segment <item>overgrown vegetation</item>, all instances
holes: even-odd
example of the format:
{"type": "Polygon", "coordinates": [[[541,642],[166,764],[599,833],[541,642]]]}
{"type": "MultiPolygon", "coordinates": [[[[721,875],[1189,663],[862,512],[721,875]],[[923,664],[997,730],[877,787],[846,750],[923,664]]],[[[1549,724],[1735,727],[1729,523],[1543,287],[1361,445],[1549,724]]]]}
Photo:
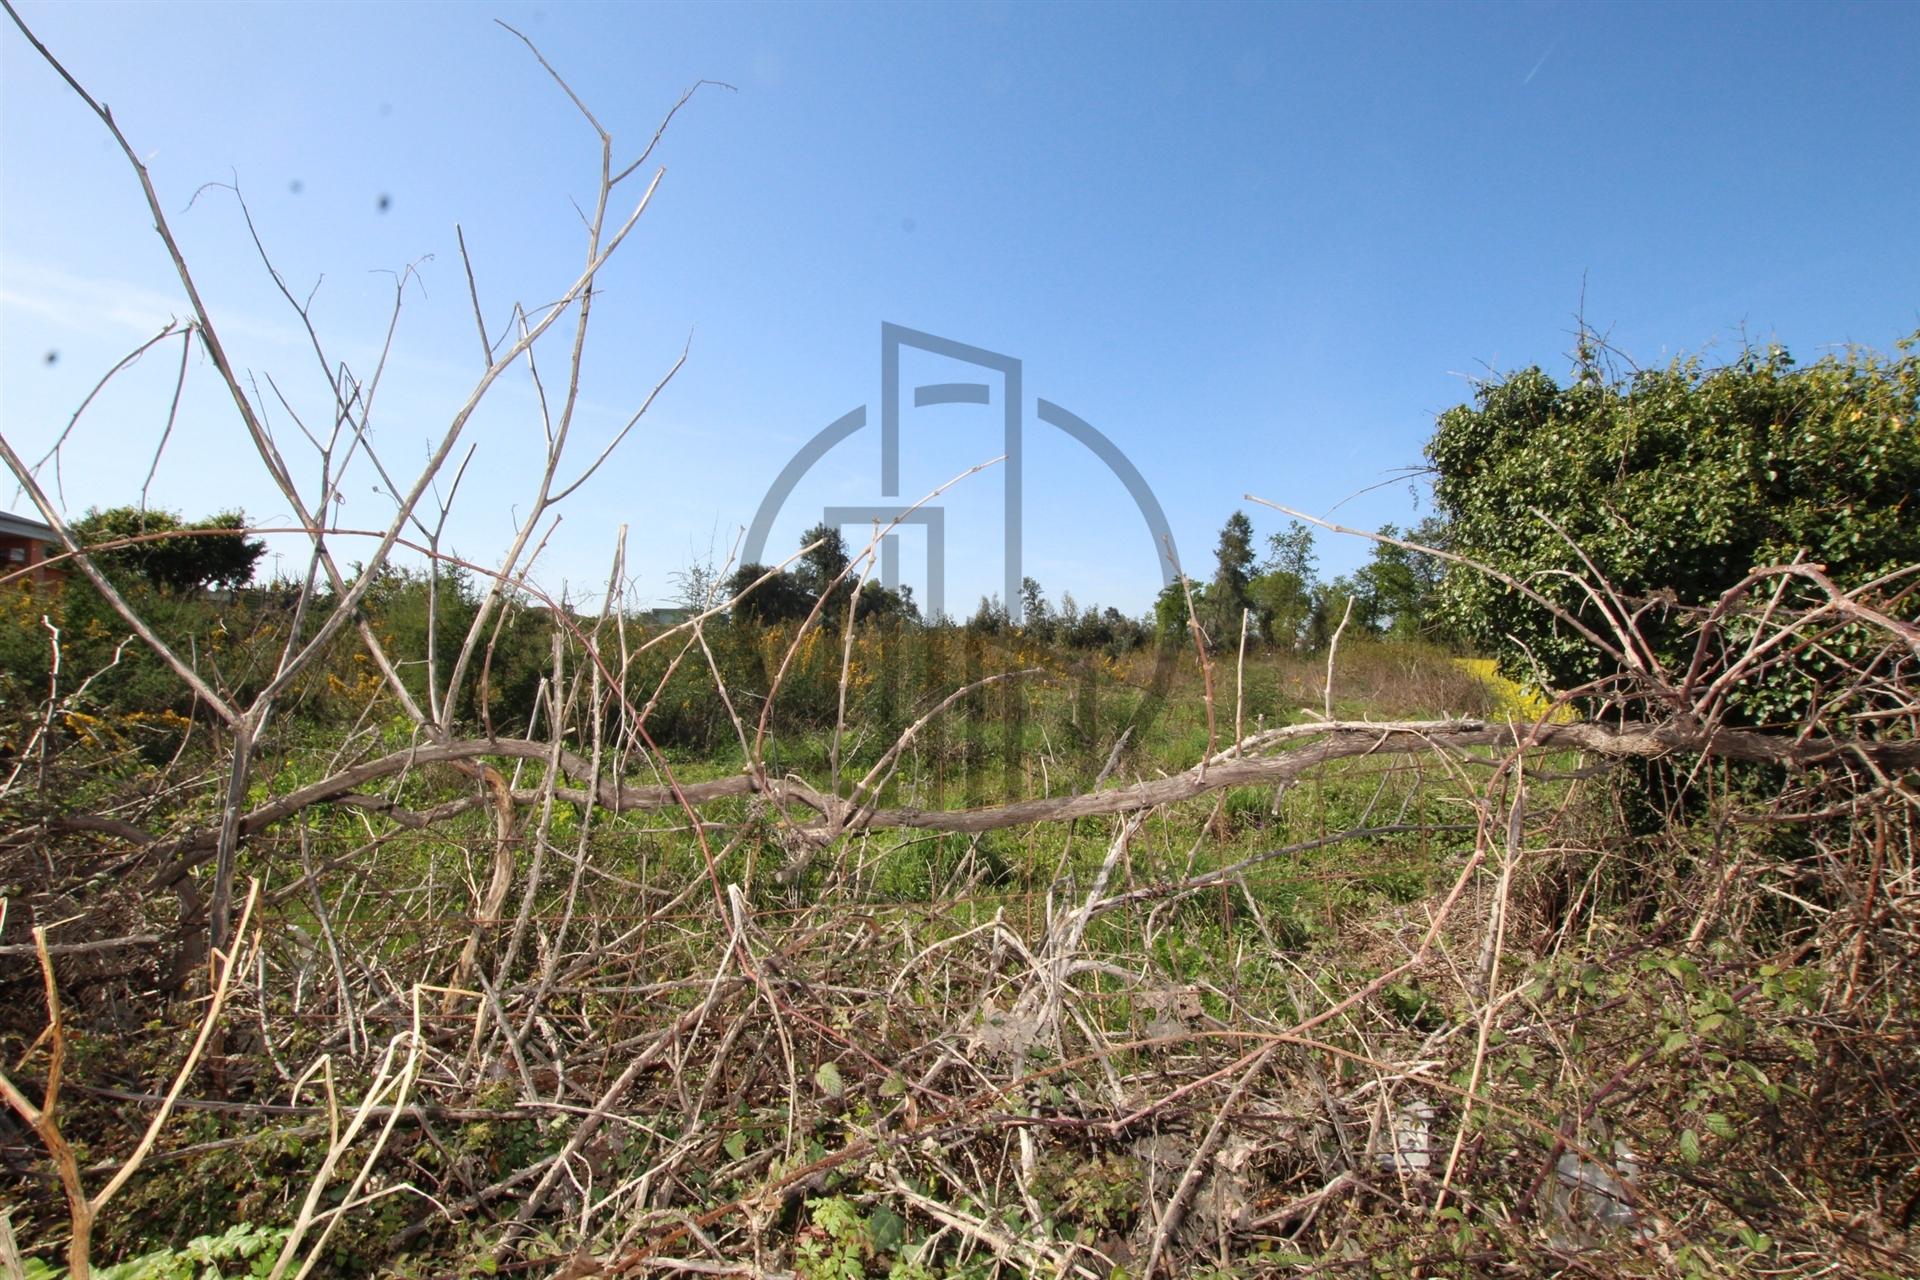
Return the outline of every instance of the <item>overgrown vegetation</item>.
{"type": "MultiPolygon", "coordinates": [[[[1909,598],[1920,539],[1920,356],[1909,338],[1892,360],[1859,349],[1800,368],[1781,347],[1752,351],[1717,369],[1692,359],[1618,378],[1602,367],[1608,353],[1589,341],[1566,387],[1535,367],[1483,386],[1475,401],[1444,413],[1428,450],[1450,550],[1510,574],[1587,626],[1607,631],[1610,611],[1625,611],[1641,650],[1631,658],[1670,673],[1685,695],[1697,691],[1696,619],[1687,610],[1735,591],[1785,610],[1807,609],[1825,598],[1820,579],[1809,572],[1760,573],[1767,566],[1803,565],[1846,590],[1872,585],[1894,603],[1909,598]],[[1601,577],[1609,595],[1596,600],[1588,589],[1601,577]]],[[[1469,643],[1501,656],[1508,675],[1601,699],[1624,666],[1562,618],[1488,573],[1454,572],[1446,576],[1442,614],[1469,643]]],[[[1728,709],[1740,723],[1790,725],[1854,710],[1831,702],[1834,692],[1861,692],[1845,675],[1860,654],[1851,635],[1831,654],[1791,647],[1742,671],[1728,709]]],[[[1734,623],[1713,636],[1722,645],[1749,644],[1762,624],[1734,623]]]]}
{"type": "Polygon", "coordinates": [[[106,510],[90,510],[71,526],[76,540],[93,550],[94,562],[122,583],[135,578],[157,589],[182,594],[213,588],[230,590],[251,581],[267,544],[249,537],[244,512],[225,512],[198,522],[185,522],[174,512],[125,506],[106,510]]]}
{"type": "MultiPolygon", "coordinates": [[[[544,599],[525,576],[525,552],[565,473],[572,395],[540,396],[548,459],[513,545],[488,568],[394,563],[400,530],[445,522],[419,505],[467,420],[457,409],[424,474],[356,565],[333,559],[340,533],[287,497],[312,537],[311,588],[162,574],[87,549],[6,440],[5,459],[73,552],[65,584],[0,580],[1,1266],[25,1275],[795,1275],[807,1277],[1913,1274],[1920,1188],[1915,718],[1914,361],[1859,355],[1795,371],[1779,353],[1610,381],[1582,359],[1569,389],[1522,372],[1442,418],[1432,451],[1443,523],[1380,534],[1369,566],[1323,584],[1305,525],[1256,544],[1250,519],[1230,516],[1207,582],[1176,585],[1147,621],[1029,596],[956,626],[858,585],[873,553],[816,528],[796,568],[692,575],[685,621],[544,599]],[[1538,688],[1485,681],[1447,638],[1538,688]],[[1658,767],[1670,792],[1622,787],[1658,767]]],[[[549,314],[585,326],[596,275],[627,230],[590,221],[593,267],[549,314]]],[[[327,386],[347,437],[372,446],[355,380],[327,386]]],[[[500,378],[546,331],[532,323],[496,344],[481,321],[500,378]]],[[[196,314],[186,336],[216,354],[215,316],[196,314]]],[[[249,434],[274,475],[291,470],[264,432],[249,434]]]]}

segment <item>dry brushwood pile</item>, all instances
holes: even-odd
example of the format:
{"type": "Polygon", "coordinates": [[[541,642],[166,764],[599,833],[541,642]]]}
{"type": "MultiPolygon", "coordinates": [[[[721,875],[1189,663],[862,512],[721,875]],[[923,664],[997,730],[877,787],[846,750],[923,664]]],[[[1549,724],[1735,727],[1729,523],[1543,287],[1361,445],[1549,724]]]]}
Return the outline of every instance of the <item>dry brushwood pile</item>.
{"type": "MultiPolygon", "coordinates": [[[[11,472],[67,544],[65,585],[3,583],[10,673],[0,714],[0,1266],[7,1274],[898,1277],[1272,1275],[1911,1276],[1920,1196],[1917,568],[1843,585],[1808,561],[1761,568],[1716,599],[1626,599],[1591,565],[1581,611],[1477,564],[1593,648],[1601,678],[1520,719],[1443,656],[1412,646],[1353,645],[1313,659],[1197,644],[1077,665],[1019,639],[863,622],[856,590],[788,628],[748,628],[721,598],[680,626],[645,628],[620,609],[621,551],[598,613],[541,596],[527,571],[554,510],[627,436],[580,446],[573,419],[594,292],[661,180],[586,114],[603,152],[581,273],[549,305],[489,324],[482,266],[467,264],[485,363],[382,528],[341,529],[331,497],[349,465],[394,474],[369,435],[374,398],[309,325],[330,419],[303,424],[308,452],[284,455],[204,307],[154,340],[197,345],[311,549],[302,589],[241,591],[216,606],[218,638],[73,537],[38,468],[0,437],[11,472]],[[454,563],[438,545],[474,409],[510,374],[541,386],[532,497],[497,560],[454,563]],[[1817,671],[1818,694],[1792,723],[1741,720],[1739,692],[1798,666],[1817,671]],[[423,628],[399,625],[400,551],[430,565],[423,628]],[[480,584],[442,610],[438,574],[480,584]]],[[[134,146],[95,104],[136,174],[190,297],[200,297],[134,146]]]]}

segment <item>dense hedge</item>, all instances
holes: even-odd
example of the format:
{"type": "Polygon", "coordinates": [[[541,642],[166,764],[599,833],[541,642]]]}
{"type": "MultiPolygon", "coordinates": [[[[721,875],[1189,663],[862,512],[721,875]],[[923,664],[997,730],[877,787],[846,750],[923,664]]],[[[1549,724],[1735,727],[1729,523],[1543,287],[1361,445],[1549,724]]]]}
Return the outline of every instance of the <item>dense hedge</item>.
{"type": "MultiPolygon", "coordinates": [[[[1920,562],[1920,361],[1909,338],[1891,359],[1856,350],[1799,368],[1782,348],[1751,351],[1722,368],[1687,360],[1624,377],[1606,377],[1590,358],[1568,387],[1534,367],[1481,387],[1474,402],[1443,413],[1427,450],[1454,551],[1512,574],[1607,635],[1599,608],[1574,578],[1585,573],[1581,552],[1635,609],[1653,600],[1640,629],[1663,662],[1685,668],[1683,604],[1710,604],[1756,567],[1802,559],[1822,564],[1841,586],[1855,587],[1920,562]]],[[[1607,659],[1536,603],[1484,574],[1457,568],[1447,575],[1442,602],[1449,623],[1482,651],[1500,654],[1507,674],[1570,689],[1610,673],[1607,659]]],[[[1750,722],[1789,721],[1803,714],[1819,682],[1823,657],[1813,654],[1746,692],[1736,712],[1750,722]]],[[[1912,618],[1915,598],[1910,578],[1888,584],[1889,607],[1912,618]]],[[[1811,602],[1810,586],[1795,583],[1781,606],[1811,602]]]]}

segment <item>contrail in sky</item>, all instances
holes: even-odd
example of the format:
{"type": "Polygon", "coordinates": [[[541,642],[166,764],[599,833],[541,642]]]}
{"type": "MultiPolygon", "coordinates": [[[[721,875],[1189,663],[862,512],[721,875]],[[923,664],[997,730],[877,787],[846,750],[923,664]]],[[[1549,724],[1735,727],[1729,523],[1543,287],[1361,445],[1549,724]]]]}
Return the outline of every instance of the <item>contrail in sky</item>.
{"type": "Polygon", "coordinates": [[[1523,87],[1530,84],[1549,58],[1559,42],[1559,37],[1556,37],[1547,50],[1535,64],[1523,80],[1523,87]]]}

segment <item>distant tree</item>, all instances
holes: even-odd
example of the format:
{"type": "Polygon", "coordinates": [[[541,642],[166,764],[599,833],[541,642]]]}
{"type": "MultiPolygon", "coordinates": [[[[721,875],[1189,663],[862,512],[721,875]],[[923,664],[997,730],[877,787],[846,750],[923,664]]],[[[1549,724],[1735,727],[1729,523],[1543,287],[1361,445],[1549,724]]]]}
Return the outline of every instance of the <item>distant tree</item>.
{"type": "Polygon", "coordinates": [[[1269,536],[1269,555],[1263,567],[1265,571],[1283,571],[1292,574],[1309,587],[1315,581],[1317,560],[1312,527],[1296,520],[1290,521],[1287,529],[1269,536]]]}
{"type": "Polygon", "coordinates": [[[985,634],[998,634],[1008,629],[1010,624],[1008,612],[997,593],[990,597],[983,595],[975,612],[966,623],[966,629],[985,634]]]}
{"type": "Polygon", "coordinates": [[[820,523],[800,535],[800,546],[812,548],[804,553],[794,570],[802,587],[816,598],[841,580],[850,563],[850,558],[841,529],[820,523]]]}
{"type": "MultiPolygon", "coordinates": [[[[848,572],[851,561],[841,530],[822,523],[800,534],[800,546],[805,549],[797,564],[754,588],[753,584],[771,571],[766,565],[745,564],[728,577],[722,587],[725,599],[748,593],[734,605],[733,615],[740,620],[768,624],[807,618],[823,595],[828,596],[819,617],[844,621],[845,610],[857,587],[856,576],[848,572]]],[[[870,581],[862,590],[860,613],[870,616],[919,617],[909,590],[891,592],[870,581]]],[[[683,597],[698,581],[690,573],[680,577],[683,597]]]]}
{"type": "Polygon", "coordinates": [[[1378,631],[1380,620],[1377,603],[1368,584],[1357,576],[1341,575],[1329,582],[1317,585],[1312,592],[1312,604],[1305,630],[1307,649],[1322,649],[1328,646],[1345,621],[1345,639],[1378,631]]]}
{"type": "Polygon", "coordinates": [[[756,588],[755,583],[770,572],[768,565],[744,564],[727,578],[722,589],[724,598],[740,597],[733,606],[732,614],[735,619],[764,625],[805,618],[812,608],[813,598],[803,587],[795,574],[788,572],[777,573],[756,588]]]}
{"type": "Polygon", "coordinates": [[[1250,609],[1253,603],[1248,593],[1255,561],[1252,524],[1243,511],[1235,510],[1223,526],[1216,549],[1216,570],[1205,594],[1205,608],[1200,615],[1216,645],[1232,646],[1237,643],[1243,611],[1250,609]]]}
{"type": "MultiPolygon", "coordinates": [[[[1458,644],[1457,632],[1445,611],[1442,590],[1448,568],[1447,561],[1438,556],[1413,551],[1410,561],[1419,617],[1419,632],[1425,638],[1449,644],[1458,644]]],[[[1434,515],[1425,518],[1409,532],[1408,541],[1440,551],[1453,550],[1453,528],[1444,516],[1434,515]]]]}
{"type": "Polygon", "coordinates": [[[182,595],[212,587],[231,589],[248,585],[265,550],[265,542],[245,537],[246,519],[241,511],[224,512],[194,523],[186,523],[174,512],[125,506],[103,510],[91,509],[71,526],[76,538],[83,546],[128,539],[139,539],[130,545],[101,553],[96,559],[109,573],[132,574],[163,590],[182,595]]]}
{"type": "Polygon", "coordinates": [[[801,589],[810,597],[809,607],[824,595],[828,598],[821,611],[821,618],[843,621],[846,607],[856,588],[856,575],[847,572],[852,560],[840,528],[821,523],[800,534],[800,547],[808,548],[792,571],[801,589]]]}
{"type": "MultiPolygon", "coordinates": [[[[1364,600],[1364,608],[1358,603],[1355,612],[1365,614],[1369,630],[1383,632],[1403,641],[1419,636],[1422,611],[1419,579],[1413,564],[1415,554],[1402,547],[1385,542],[1375,542],[1371,561],[1355,573],[1353,579],[1355,591],[1364,600]]],[[[1382,537],[1399,539],[1401,531],[1390,522],[1377,530],[1382,537]]]]}
{"type": "Polygon", "coordinates": [[[1299,644],[1312,613],[1316,559],[1311,528],[1295,520],[1287,530],[1269,536],[1269,557],[1246,587],[1262,636],[1269,643],[1289,647],[1299,644]]]}
{"type": "Polygon", "coordinates": [[[693,561],[684,569],[671,573],[668,578],[674,585],[673,606],[692,612],[700,612],[724,600],[726,596],[718,594],[723,585],[720,574],[710,559],[693,561]]]}
{"type": "Polygon", "coordinates": [[[1114,638],[1113,629],[1096,605],[1082,611],[1070,593],[1065,593],[1062,600],[1060,624],[1061,637],[1069,647],[1084,649],[1102,648],[1111,644],[1114,638]]]}
{"type": "MultiPolygon", "coordinates": [[[[1162,643],[1183,641],[1189,633],[1189,607],[1187,595],[1188,584],[1185,579],[1177,578],[1174,582],[1166,584],[1156,598],[1152,614],[1153,632],[1162,643]]],[[[1194,605],[1197,611],[1204,605],[1204,588],[1193,587],[1194,605]]]]}
{"type": "MultiPolygon", "coordinates": [[[[1371,630],[1402,640],[1448,638],[1451,630],[1442,614],[1439,591],[1446,563],[1438,557],[1386,542],[1375,542],[1371,561],[1352,577],[1355,590],[1364,600],[1364,610],[1356,605],[1356,613],[1365,612],[1371,630]]],[[[1380,536],[1446,550],[1450,534],[1445,520],[1431,516],[1404,534],[1393,523],[1381,526],[1380,536]]]]}
{"type": "Polygon", "coordinates": [[[911,586],[903,584],[897,591],[885,587],[877,581],[867,581],[861,589],[857,616],[862,619],[892,619],[910,622],[920,621],[920,615],[911,586]]]}
{"type": "Polygon", "coordinates": [[[1040,583],[1035,579],[1029,576],[1023,578],[1021,590],[1022,628],[1024,632],[1043,642],[1050,641],[1056,630],[1056,621],[1040,583]]]}
{"type": "Polygon", "coordinates": [[[1261,638],[1271,644],[1287,648],[1296,646],[1312,612],[1313,602],[1311,585],[1292,572],[1270,568],[1256,575],[1248,584],[1248,594],[1261,638]]]}
{"type": "Polygon", "coordinates": [[[1109,606],[1100,612],[1101,625],[1111,637],[1108,642],[1110,649],[1121,650],[1137,648],[1147,644],[1150,632],[1141,622],[1122,613],[1115,607],[1109,606]]]}

